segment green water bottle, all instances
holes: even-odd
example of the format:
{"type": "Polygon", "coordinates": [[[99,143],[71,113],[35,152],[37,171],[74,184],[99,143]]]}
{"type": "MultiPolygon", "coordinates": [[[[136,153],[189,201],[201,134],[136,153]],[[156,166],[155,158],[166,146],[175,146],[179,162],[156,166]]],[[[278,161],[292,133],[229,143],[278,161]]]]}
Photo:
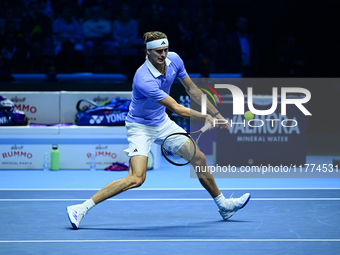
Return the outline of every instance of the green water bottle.
{"type": "Polygon", "coordinates": [[[59,171],[59,152],[58,147],[57,145],[53,145],[52,147],[51,156],[51,170],[57,171],[58,169],[59,171]]]}

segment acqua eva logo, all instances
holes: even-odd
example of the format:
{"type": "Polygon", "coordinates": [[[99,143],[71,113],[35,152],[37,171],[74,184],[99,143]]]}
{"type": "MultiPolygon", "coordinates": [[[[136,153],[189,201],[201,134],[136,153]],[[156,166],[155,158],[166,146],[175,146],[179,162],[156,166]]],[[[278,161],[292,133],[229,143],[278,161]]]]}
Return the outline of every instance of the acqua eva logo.
{"type": "MultiPolygon", "coordinates": [[[[201,112],[202,114],[206,114],[207,104],[207,99],[206,94],[203,93],[201,97],[201,107],[202,105],[201,112]]],[[[203,83],[204,87],[205,86],[215,93],[215,94],[219,100],[220,104],[223,105],[220,97],[216,90],[212,87],[210,85],[206,84],[203,83]]],[[[204,88],[200,88],[199,86],[199,89],[207,93],[212,99],[215,105],[216,107],[217,105],[217,103],[214,97],[209,90],[208,90],[204,88]]]]}

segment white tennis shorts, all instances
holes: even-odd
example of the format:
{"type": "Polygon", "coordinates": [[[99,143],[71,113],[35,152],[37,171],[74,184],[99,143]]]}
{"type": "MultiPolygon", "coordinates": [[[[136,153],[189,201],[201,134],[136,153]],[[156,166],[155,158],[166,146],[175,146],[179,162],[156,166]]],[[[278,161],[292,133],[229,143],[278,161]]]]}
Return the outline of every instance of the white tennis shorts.
{"type": "Polygon", "coordinates": [[[133,156],[138,155],[148,156],[151,146],[154,142],[161,145],[163,140],[169,135],[175,133],[186,133],[184,129],[179,126],[173,121],[168,117],[161,125],[157,126],[149,126],[137,123],[125,122],[126,126],[127,138],[129,143],[129,147],[127,151],[129,157],[133,156]]]}

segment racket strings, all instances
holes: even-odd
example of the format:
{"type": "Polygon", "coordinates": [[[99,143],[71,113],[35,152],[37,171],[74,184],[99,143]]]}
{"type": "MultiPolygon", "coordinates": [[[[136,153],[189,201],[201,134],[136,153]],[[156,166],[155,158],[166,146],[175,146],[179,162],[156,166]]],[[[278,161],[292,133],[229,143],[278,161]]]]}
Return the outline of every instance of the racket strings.
{"type": "Polygon", "coordinates": [[[194,157],[196,150],[196,146],[194,141],[189,137],[183,134],[175,134],[168,137],[168,138],[164,140],[162,148],[163,154],[165,157],[173,163],[180,165],[184,165],[190,162],[193,157],[194,157]]]}

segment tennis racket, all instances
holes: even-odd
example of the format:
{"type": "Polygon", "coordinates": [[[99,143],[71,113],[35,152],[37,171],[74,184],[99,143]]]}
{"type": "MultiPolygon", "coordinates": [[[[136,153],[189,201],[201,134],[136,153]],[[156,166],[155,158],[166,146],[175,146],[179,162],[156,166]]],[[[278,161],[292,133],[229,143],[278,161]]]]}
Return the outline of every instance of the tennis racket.
{"type": "Polygon", "coordinates": [[[196,153],[198,141],[201,135],[211,127],[211,123],[207,123],[207,124],[197,131],[188,133],[174,133],[166,137],[163,141],[161,145],[161,150],[163,155],[167,160],[169,162],[175,165],[180,166],[187,165],[194,157],[196,153]],[[191,136],[193,134],[199,134],[195,142],[191,136]]]}

